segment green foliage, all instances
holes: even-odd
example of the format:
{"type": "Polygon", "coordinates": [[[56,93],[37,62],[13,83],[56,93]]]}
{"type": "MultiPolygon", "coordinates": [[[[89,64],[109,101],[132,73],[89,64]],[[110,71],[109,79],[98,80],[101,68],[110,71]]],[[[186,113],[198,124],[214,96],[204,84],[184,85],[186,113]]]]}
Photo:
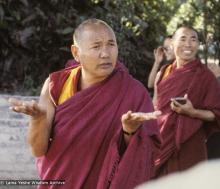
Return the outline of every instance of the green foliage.
{"type": "Polygon", "coordinates": [[[22,89],[24,91],[23,85],[28,82],[28,78],[31,78],[32,83],[29,83],[29,87],[33,88],[33,91],[43,82],[50,72],[58,69],[62,67],[67,59],[71,57],[69,49],[72,39],[72,33],[75,26],[72,20],[74,20],[78,17],[76,9],[72,7],[70,2],[62,1],[43,1],[11,0],[6,1],[2,1],[0,7],[0,12],[1,18],[0,23],[1,53],[1,64],[0,68],[2,72],[0,88],[11,91],[22,89]]]}
{"type": "Polygon", "coordinates": [[[97,16],[106,21],[113,27],[116,33],[118,39],[118,43],[120,48],[120,59],[126,64],[130,71],[132,75],[133,75],[140,80],[146,85],[147,75],[153,62],[153,49],[157,47],[158,44],[162,42],[163,37],[166,36],[166,23],[168,23],[170,16],[166,13],[169,12],[176,6],[169,6],[169,3],[162,1],[154,1],[132,0],[127,1],[121,0],[122,1],[99,1],[100,9],[105,2],[105,9],[107,10],[107,14],[103,14],[103,12],[97,16]]]}
{"type": "Polygon", "coordinates": [[[167,28],[168,29],[168,33],[173,33],[179,25],[190,25],[197,29],[200,35],[201,40],[203,48],[202,55],[206,62],[208,58],[217,59],[219,62],[220,58],[220,46],[219,42],[220,36],[220,14],[219,9],[220,11],[220,5],[219,0],[212,0],[208,1],[204,0],[189,0],[184,2],[183,2],[179,8],[177,10],[173,17],[170,21],[167,28]]]}
{"type": "Polygon", "coordinates": [[[202,0],[192,0],[188,1],[180,0],[160,0],[156,1],[152,0],[61,0],[34,0],[30,1],[26,0],[0,0],[0,71],[1,75],[0,82],[0,88],[1,92],[13,92],[32,91],[33,94],[39,93],[39,88],[50,72],[63,68],[67,60],[72,58],[70,51],[70,47],[72,43],[72,34],[76,26],[84,20],[88,18],[94,17],[105,20],[115,30],[120,50],[119,59],[126,64],[132,74],[146,85],[147,76],[152,65],[153,61],[153,49],[162,43],[165,36],[171,32],[167,28],[175,30],[176,26],[187,21],[194,26],[204,29],[204,24],[207,25],[207,33],[212,34],[210,39],[214,40],[219,39],[220,31],[219,27],[220,17],[219,12],[220,6],[217,0],[208,1],[207,6],[203,6],[202,0]],[[189,6],[183,9],[183,5],[188,3],[189,6]]]}

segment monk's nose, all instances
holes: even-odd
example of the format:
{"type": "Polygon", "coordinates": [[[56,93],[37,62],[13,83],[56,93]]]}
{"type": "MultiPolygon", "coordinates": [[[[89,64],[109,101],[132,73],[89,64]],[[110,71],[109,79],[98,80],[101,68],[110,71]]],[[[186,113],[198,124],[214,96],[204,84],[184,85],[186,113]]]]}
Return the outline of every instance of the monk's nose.
{"type": "Polygon", "coordinates": [[[110,56],[110,52],[108,48],[104,47],[103,47],[100,52],[100,57],[102,58],[106,58],[110,56]]]}

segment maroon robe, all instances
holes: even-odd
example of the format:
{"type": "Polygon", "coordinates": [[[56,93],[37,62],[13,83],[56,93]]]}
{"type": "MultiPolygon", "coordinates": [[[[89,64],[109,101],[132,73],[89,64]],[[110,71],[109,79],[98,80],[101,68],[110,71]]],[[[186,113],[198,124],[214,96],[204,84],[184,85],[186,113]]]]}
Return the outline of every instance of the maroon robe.
{"type": "MultiPolygon", "coordinates": [[[[43,188],[86,189],[124,189],[122,188],[130,189],[139,184],[150,179],[153,174],[153,163],[155,154],[159,143],[158,131],[156,120],[148,121],[140,127],[132,138],[123,155],[119,152],[120,144],[123,138],[121,120],[121,116],[129,110],[136,111],[149,112],[153,111],[151,100],[146,90],[142,84],[130,76],[127,71],[122,65],[118,63],[113,73],[107,79],[84,90],[78,92],[72,97],[62,104],[57,106],[55,116],[53,128],[53,138],[48,151],[46,155],[38,159],[37,164],[39,174],[41,179],[46,180],[50,179],[54,180],[58,179],[65,180],[65,184],[63,187],[58,185],[44,186],[38,188],[43,188]]],[[[54,101],[57,102],[60,93],[63,85],[70,72],[71,68],[68,68],[63,71],[57,72],[50,75],[51,83],[50,93],[54,101]]]]}
{"type": "MultiPolygon", "coordinates": [[[[157,169],[157,176],[165,175],[172,172],[177,171],[184,170],[207,158],[206,146],[205,143],[209,134],[220,128],[220,87],[214,75],[210,72],[206,66],[202,64],[198,59],[185,65],[181,68],[172,70],[170,74],[164,79],[160,78],[157,84],[157,102],[156,107],[163,112],[158,121],[163,142],[162,143],[160,158],[156,161],[157,169]],[[183,96],[188,93],[188,97],[191,101],[194,107],[198,109],[210,110],[215,114],[216,120],[212,122],[207,122],[181,114],[179,114],[171,110],[170,105],[170,98],[183,96]]],[[[163,76],[165,68],[161,70],[163,76]]],[[[176,63],[174,62],[174,68],[176,63]]]]}

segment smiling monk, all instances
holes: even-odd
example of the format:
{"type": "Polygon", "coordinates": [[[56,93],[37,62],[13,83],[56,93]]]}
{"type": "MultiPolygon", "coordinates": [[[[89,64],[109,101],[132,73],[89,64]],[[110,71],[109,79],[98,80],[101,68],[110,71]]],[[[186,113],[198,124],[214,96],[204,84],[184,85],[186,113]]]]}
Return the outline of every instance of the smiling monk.
{"type": "Polygon", "coordinates": [[[163,112],[158,121],[163,142],[160,156],[156,162],[158,176],[165,175],[172,172],[184,170],[207,158],[206,141],[210,133],[220,129],[220,103],[219,99],[220,95],[220,87],[214,75],[210,72],[206,66],[201,63],[197,56],[199,44],[198,35],[195,29],[185,26],[178,29],[173,36],[172,43],[176,59],[173,63],[162,68],[157,77],[156,86],[156,90],[155,107],[163,112]],[[174,99],[177,97],[185,97],[185,103],[181,103],[174,99]]]}
{"type": "Polygon", "coordinates": [[[37,162],[38,171],[41,179],[46,180],[65,180],[64,186],[54,185],[47,186],[43,185],[39,186],[40,189],[47,188],[53,189],[57,188],[72,189],[130,189],[142,182],[149,180],[153,174],[153,163],[159,142],[159,132],[155,120],[150,120],[157,118],[160,112],[152,112],[153,108],[151,100],[144,86],[130,75],[125,67],[117,61],[118,53],[118,48],[115,35],[113,31],[105,22],[95,19],[89,19],[80,24],[76,29],[74,35],[74,43],[71,48],[72,53],[76,61],[74,65],[63,70],[50,74],[43,87],[41,94],[39,103],[33,102],[21,102],[15,99],[10,99],[12,110],[30,115],[31,117],[28,136],[28,141],[31,147],[33,154],[38,157],[37,162]],[[132,113],[135,112],[148,112],[147,114],[137,113],[132,113]]]}

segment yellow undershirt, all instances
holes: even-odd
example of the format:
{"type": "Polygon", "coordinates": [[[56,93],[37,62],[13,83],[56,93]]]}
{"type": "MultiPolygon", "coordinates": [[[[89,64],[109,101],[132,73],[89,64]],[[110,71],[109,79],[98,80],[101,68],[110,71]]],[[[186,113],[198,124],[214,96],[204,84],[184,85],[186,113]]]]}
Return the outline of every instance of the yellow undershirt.
{"type": "Polygon", "coordinates": [[[77,68],[72,69],[70,74],[66,81],[65,82],[63,87],[58,101],[58,105],[62,104],[63,103],[74,95],[77,91],[77,82],[76,77],[79,70],[80,72],[81,67],[77,67],[77,68]]]}
{"type": "Polygon", "coordinates": [[[171,63],[168,67],[167,65],[167,69],[166,67],[163,75],[162,80],[166,78],[170,73],[172,70],[172,65],[171,63]]]}

